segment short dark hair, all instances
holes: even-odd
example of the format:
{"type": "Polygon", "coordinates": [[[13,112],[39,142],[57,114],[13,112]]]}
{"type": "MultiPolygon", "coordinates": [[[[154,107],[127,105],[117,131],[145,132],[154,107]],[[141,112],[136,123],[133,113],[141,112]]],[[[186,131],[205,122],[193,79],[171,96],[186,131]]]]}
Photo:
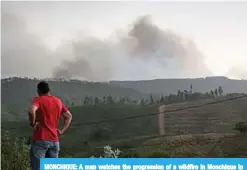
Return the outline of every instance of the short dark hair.
{"type": "Polygon", "coordinates": [[[38,92],[41,94],[48,94],[46,93],[50,92],[50,88],[48,83],[44,81],[42,81],[38,83],[37,86],[38,92]]]}

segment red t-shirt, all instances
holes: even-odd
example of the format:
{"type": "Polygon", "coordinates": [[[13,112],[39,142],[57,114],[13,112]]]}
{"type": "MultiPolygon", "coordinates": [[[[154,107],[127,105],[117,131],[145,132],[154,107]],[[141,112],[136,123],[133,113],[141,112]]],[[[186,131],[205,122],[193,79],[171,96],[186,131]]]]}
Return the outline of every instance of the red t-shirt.
{"type": "Polygon", "coordinates": [[[54,96],[46,95],[42,95],[44,96],[35,97],[32,102],[32,104],[37,106],[38,108],[36,115],[36,122],[40,122],[40,126],[39,129],[33,132],[33,137],[32,137],[34,141],[41,140],[55,141],[59,141],[57,130],[57,128],[59,124],[60,116],[62,112],[66,112],[68,110],[64,105],[60,99],[54,96]]]}

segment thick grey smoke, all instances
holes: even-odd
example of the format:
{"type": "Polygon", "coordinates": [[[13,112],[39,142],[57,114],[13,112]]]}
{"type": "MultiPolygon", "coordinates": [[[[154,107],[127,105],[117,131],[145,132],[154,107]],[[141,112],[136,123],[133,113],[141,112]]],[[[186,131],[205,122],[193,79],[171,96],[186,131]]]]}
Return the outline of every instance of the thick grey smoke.
{"type": "Polygon", "coordinates": [[[42,42],[39,36],[29,33],[27,26],[24,20],[16,16],[5,13],[2,9],[1,22],[2,27],[1,32],[2,37],[1,38],[1,47],[2,51],[1,56],[2,62],[1,66],[2,76],[22,76],[39,77],[43,77],[48,75],[49,72],[50,74],[53,67],[51,63],[47,61],[52,61],[49,52],[42,42]]]}
{"type": "MultiPolygon", "coordinates": [[[[78,41],[75,41],[68,45],[71,50],[69,54],[67,52],[67,58],[73,58],[70,60],[63,60],[59,67],[56,67],[53,71],[53,76],[56,78],[74,78],[98,81],[102,81],[106,80],[110,77],[113,70],[110,69],[111,64],[109,64],[112,50],[110,46],[106,42],[96,39],[92,38],[88,38],[82,37],[82,39],[78,41]]],[[[65,52],[63,45],[61,48],[57,49],[57,53],[58,52],[63,55],[65,53],[61,53],[63,51],[65,52]]],[[[63,57],[66,58],[66,56],[63,57]]],[[[59,54],[54,54],[57,55],[59,54]]]]}
{"type": "Polygon", "coordinates": [[[240,66],[242,65],[233,67],[230,69],[229,70],[229,71],[225,74],[231,78],[239,79],[243,79],[247,80],[247,69],[242,69],[245,68],[244,65],[240,66]]]}
{"type": "Polygon", "coordinates": [[[198,50],[193,42],[182,37],[174,33],[169,30],[162,30],[155,25],[153,25],[150,16],[143,16],[138,19],[134,24],[133,28],[129,33],[130,37],[135,41],[135,44],[133,56],[141,57],[146,60],[150,59],[157,59],[164,68],[174,67],[173,68],[182,72],[186,72],[187,76],[190,75],[192,76],[196,74],[195,72],[198,72],[198,76],[203,75],[209,75],[210,73],[204,64],[203,57],[201,53],[198,50]]]}
{"type": "MultiPolygon", "coordinates": [[[[53,71],[55,77],[81,77],[94,80],[106,80],[114,78],[120,78],[124,75],[127,79],[127,74],[129,75],[129,79],[134,76],[134,74],[140,75],[142,74],[151,77],[158,76],[162,77],[167,76],[167,73],[180,77],[188,76],[186,77],[206,76],[211,74],[204,63],[202,54],[197,50],[194,43],[179,36],[169,31],[165,31],[152,24],[150,16],[144,16],[139,18],[133,23],[133,27],[117,42],[113,42],[108,40],[104,41],[99,40],[78,42],[73,46],[74,54],[74,60],[65,62],[53,71]]],[[[139,75],[135,78],[141,78],[139,75]]]]}
{"type": "Polygon", "coordinates": [[[96,38],[80,36],[69,42],[65,42],[53,52],[49,51],[43,43],[41,37],[30,33],[24,21],[16,16],[6,14],[3,10],[2,15],[2,74],[10,76],[54,77],[57,78],[73,78],[97,81],[105,81],[113,79],[142,79],[174,77],[194,77],[211,75],[204,63],[202,54],[197,49],[194,43],[168,30],[163,30],[152,24],[151,18],[147,16],[139,17],[133,24],[131,29],[127,30],[125,34],[120,36],[116,42],[110,39],[103,40],[96,38]]]}

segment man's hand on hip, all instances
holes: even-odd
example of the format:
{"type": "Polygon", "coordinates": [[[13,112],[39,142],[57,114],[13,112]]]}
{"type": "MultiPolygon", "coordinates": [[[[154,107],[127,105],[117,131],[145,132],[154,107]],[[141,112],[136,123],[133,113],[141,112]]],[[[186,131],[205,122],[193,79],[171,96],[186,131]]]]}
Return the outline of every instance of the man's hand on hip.
{"type": "Polygon", "coordinates": [[[62,135],[63,133],[61,130],[57,129],[58,135],[62,135]]]}
{"type": "Polygon", "coordinates": [[[32,126],[34,131],[38,130],[40,127],[40,122],[35,122],[33,126],[32,126]]]}

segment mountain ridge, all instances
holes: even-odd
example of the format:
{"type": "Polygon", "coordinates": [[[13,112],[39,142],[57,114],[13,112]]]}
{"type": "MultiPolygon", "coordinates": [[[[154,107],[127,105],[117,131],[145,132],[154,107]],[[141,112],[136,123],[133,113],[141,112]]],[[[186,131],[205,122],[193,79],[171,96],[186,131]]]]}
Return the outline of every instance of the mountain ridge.
{"type": "Polygon", "coordinates": [[[80,103],[83,97],[87,96],[100,97],[110,95],[117,98],[127,96],[136,100],[139,100],[145,97],[147,97],[151,94],[155,96],[168,95],[172,93],[175,94],[180,90],[181,91],[187,90],[188,91],[192,90],[194,92],[206,92],[210,93],[211,90],[214,90],[220,86],[223,88],[224,93],[247,93],[247,80],[240,80],[230,79],[226,77],[212,77],[200,78],[166,79],[140,80],[138,81],[120,81],[98,82],[92,82],[76,80],[64,80],[42,79],[37,79],[23,78],[13,77],[11,78],[7,78],[1,79],[2,104],[10,103],[17,104],[22,101],[29,101],[32,97],[36,95],[36,85],[39,81],[43,80],[47,80],[51,84],[52,92],[56,95],[66,100],[75,100],[80,103]]]}
{"type": "Polygon", "coordinates": [[[223,88],[226,93],[242,93],[247,92],[247,80],[240,80],[230,79],[226,77],[206,77],[204,78],[197,78],[169,79],[156,79],[152,80],[134,81],[111,81],[110,83],[118,86],[132,88],[143,93],[144,92],[148,92],[154,94],[162,94],[167,95],[171,93],[177,93],[178,90],[189,90],[191,84],[194,92],[209,92],[220,86],[223,88]]]}

